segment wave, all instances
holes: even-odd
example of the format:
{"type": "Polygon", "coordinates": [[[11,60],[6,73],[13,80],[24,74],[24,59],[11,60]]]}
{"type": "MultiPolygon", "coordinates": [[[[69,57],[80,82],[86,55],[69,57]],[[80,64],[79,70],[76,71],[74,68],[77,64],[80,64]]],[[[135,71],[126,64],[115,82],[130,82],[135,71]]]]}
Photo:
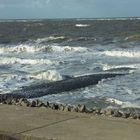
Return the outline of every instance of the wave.
{"type": "Polygon", "coordinates": [[[48,71],[36,73],[34,73],[28,76],[28,78],[32,78],[42,80],[55,81],[59,81],[63,79],[63,77],[59,74],[61,73],[59,73],[55,70],[48,70],[48,71]]]}
{"type": "Polygon", "coordinates": [[[77,47],[63,46],[49,46],[45,48],[47,50],[45,51],[54,52],[87,52],[88,50],[88,48],[82,47],[77,47]]]}
{"type": "Polygon", "coordinates": [[[49,41],[58,40],[63,40],[67,38],[64,36],[48,36],[50,37],[40,38],[36,39],[38,40],[33,40],[38,44],[49,41]]]}
{"type": "Polygon", "coordinates": [[[139,41],[140,39],[140,35],[138,34],[134,34],[136,35],[126,36],[128,37],[124,38],[124,41],[139,41]]]}
{"type": "Polygon", "coordinates": [[[91,25],[88,24],[75,24],[76,27],[87,27],[91,25]]]}
{"type": "Polygon", "coordinates": [[[129,70],[129,71],[138,69],[138,66],[133,64],[131,65],[112,65],[114,66],[105,64],[104,66],[103,64],[103,69],[102,67],[103,71],[117,71],[115,70],[123,71],[121,70],[125,71],[129,70]]]}
{"type": "Polygon", "coordinates": [[[103,20],[104,21],[120,20],[140,20],[140,17],[117,17],[119,18],[115,17],[117,18],[84,18],[76,19],[76,21],[93,21],[91,20],[95,21],[93,20],[97,21],[95,20],[99,21],[97,20],[101,21],[103,20]]]}
{"type": "Polygon", "coordinates": [[[33,52],[39,51],[42,49],[38,47],[33,45],[23,44],[18,44],[20,45],[12,46],[14,45],[8,46],[0,47],[0,53],[4,53],[15,52],[19,53],[24,52],[35,53],[33,52]]]}
{"type": "Polygon", "coordinates": [[[10,46],[0,47],[0,51],[1,55],[3,53],[9,53],[13,52],[18,53],[26,52],[28,53],[43,52],[83,52],[88,51],[88,49],[84,47],[76,47],[66,46],[50,45],[38,45],[34,44],[36,45],[24,44],[18,44],[20,45],[12,46],[14,45],[10,46]]]}
{"type": "Polygon", "coordinates": [[[118,51],[105,51],[101,53],[104,55],[105,55],[113,57],[121,57],[134,58],[139,58],[140,56],[140,51],[131,51],[122,50],[118,51]]]}
{"type": "Polygon", "coordinates": [[[106,101],[108,103],[114,104],[120,106],[122,107],[120,108],[128,108],[129,107],[140,108],[139,104],[127,101],[125,102],[117,99],[111,98],[107,98],[106,101]]]}
{"type": "Polygon", "coordinates": [[[9,58],[7,57],[3,57],[1,58],[0,59],[0,64],[23,64],[32,65],[41,64],[39,65],[43,64],[50,65],[57,63],[54,61],[54,62],[48,59],[24,59],[13,57],[9,58]]]}

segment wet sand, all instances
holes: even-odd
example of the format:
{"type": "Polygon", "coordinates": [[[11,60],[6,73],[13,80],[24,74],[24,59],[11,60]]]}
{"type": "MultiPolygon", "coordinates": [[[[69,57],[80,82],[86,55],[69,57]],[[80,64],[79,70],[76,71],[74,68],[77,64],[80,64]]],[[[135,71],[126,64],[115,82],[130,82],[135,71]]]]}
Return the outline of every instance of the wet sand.
{"type": "MultiPolygon", "coordinates": [[[[139,140],[140,138],[140,132],[139,134],[140,126],[140,120],[126,119],[120,118],[116,118],[101,116],[97,116],[90,114],[79,113],[69,112],[65,112],[43,108],[32,108],[20,106],[10,105],[2,105],[1,103],[0,108],[0,130],[1,134],[6,134],[7,135],[13,137],[10,139],[15,138],[23,140],[41,139],[58,140],[94,140],[92,139],[99,140],[139,140]]],[[[1,138],[2,140],[2,135],[1,136],[0,134],[1,138]]],[[[7,139],[5,140],[8,140],[8,136],[7,139]]]]}

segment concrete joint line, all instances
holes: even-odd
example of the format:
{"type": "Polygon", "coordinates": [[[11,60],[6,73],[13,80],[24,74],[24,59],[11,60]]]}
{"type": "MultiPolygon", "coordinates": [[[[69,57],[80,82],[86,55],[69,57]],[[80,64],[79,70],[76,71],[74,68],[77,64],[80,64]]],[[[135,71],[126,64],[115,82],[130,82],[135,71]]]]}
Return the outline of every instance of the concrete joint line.
{"type": "Polygon", "coordinates": [[[18,135],[21,134],[32,131],[39,129],[46,128],[44,127],[49,127],[63,122],[76,119],[80,117],[73,117],[71,118],[70,118],[58,121],[48,124],[41,126],[30,129],[16,133],[12,134],[12,136],[18,135]]]}

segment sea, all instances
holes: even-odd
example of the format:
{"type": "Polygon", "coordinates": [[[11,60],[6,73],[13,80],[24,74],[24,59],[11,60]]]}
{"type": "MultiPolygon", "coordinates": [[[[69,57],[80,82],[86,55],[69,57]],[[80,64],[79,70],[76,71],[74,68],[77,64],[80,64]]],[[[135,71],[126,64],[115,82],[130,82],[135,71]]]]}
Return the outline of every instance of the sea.
{"type": "Polygon", "coordinates": [[[37,19],[29,20],[0,20],[0,94],[8,93],[20,89],[23,87],[32,85],[37,83],[46,82],[60,81],[67,77],[75,77],[97,73],[110,72],[129,73],[126,75],[101,80],[98,84],[79,89],[52,95],[49,95],[39,98],[40,100],[58,103],[75,105],[80,104],[84,104],[89,107],[98,106],[96,107],[109,108],[109,107],[116,108],[135,107],[140,108],[140,18],[105,18],[103,19],[43,19],[35,20],[37,19]]]}

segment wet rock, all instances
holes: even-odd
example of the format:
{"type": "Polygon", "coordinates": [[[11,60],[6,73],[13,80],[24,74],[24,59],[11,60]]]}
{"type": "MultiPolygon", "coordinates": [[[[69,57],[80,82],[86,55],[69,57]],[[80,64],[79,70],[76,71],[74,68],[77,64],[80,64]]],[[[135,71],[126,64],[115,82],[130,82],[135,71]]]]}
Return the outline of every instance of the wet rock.
{"type": "Polygon", "coordinates": [[[13,98],[11,102],[12,102],[12,105],[16,105],[17,102],[18,104],[18,99],[17,98],[13,98]]]}
{"type": "Polygon", "coordinates": [[[90,113],[88,114],[93,113],[93,109],[89,108],[91,109],[87,108],[86,109],[85,113],[90,113]]]}
{"type": "Polygon", "coordinates": [[[140,113],[136,112],[132,112],[130,115],[131,118],[136,119],[140,119],[140,113]]]}
{"type": "Polygon", "coordinates": [[[67,111],[65,112],[70,111],[71,111],[71,107],[69,106],[65,106],[64,111],[67,111]]]}
{"type": "Polygon", "coordinates": [[[101,115],[101,108],[97,108],[96,107],[95,114],[100,115],[101,115]]]}
{"type": "Polygon", "coordinates": [[[29,106],[32,107],[36,107],[37,106],[37,102],[34,100],[32,101],[31,101],[29,106]]]}
{"type": "Polygon", "coordinates": [[[28,107],[26,106],[31,106],[31,104],[27,99],[23,98],[20,98],[22,99],[18,99],[20,100],[16,102],[16,105],[24,106],[28,107]]]}
{"type": "Polygon", "coordinates": [[[7,98],[5,101],[6,104],[11,105],[12,105],[12,98],[7,98]]]}
{"type": "Polygon", "coordinates": [[[86,106],[84,105],[78,105],[78,112],[82,113],[85,112],[86,112],[86,106]]]}
{"type": "Polygon", "coordinates": [[[101,115],[105,115],[106,114],[106,110],[105,109],[101,109],[100,113],[101,115]]]}
{"type": "Polygon", "coordinates": [[[59,110],[62,111],[64,110],[64,107],[61,103],[59,106],[59,110]]]}
{"type": "Polygon", "coordinates": [[[118,110],[115,110],[113,115],[111,116],[116,117],[122,117],[122,113],[118,110]]]}
{"type": "Polygon", "coordinates": [[[122,112],[122,117],[125,118],[129,118],[130,116],[130,112],[122,112]]]}
{"type": "Polygon", "coordinates": [[[71,108],[71,112],[78,112],[78,107],[74,106],[72,107],[71,108]]]}
{"type": "Polygon", "coordinates": [[[105,111],[105,115],[110,116],[114,114],[114,110],[112,109],[106,109],[105,111]]]}
{"type": "Polygon", "coordinates": [[[24,98],[20,98],[18,102],[20,104],[25,101],[26,101],[28,100],[24,98]]]}
{"type": "Polygon", "coordinates": [[[46,107],[49,107],[50,103],[47,101],[45,104],[46,107]]]}
{"type": "Polygon", "coordinates": [[[54,110],[58,110],[59,109],[59,105],[54,103],[53,103],[49,105],[50,108],[54,110]]]}
{"type": "Polygon", "coordinates": [[[40,100],[36,100],[36,106],[39,107],[45,107],[46,105],[41,101],[40,100]]]}

